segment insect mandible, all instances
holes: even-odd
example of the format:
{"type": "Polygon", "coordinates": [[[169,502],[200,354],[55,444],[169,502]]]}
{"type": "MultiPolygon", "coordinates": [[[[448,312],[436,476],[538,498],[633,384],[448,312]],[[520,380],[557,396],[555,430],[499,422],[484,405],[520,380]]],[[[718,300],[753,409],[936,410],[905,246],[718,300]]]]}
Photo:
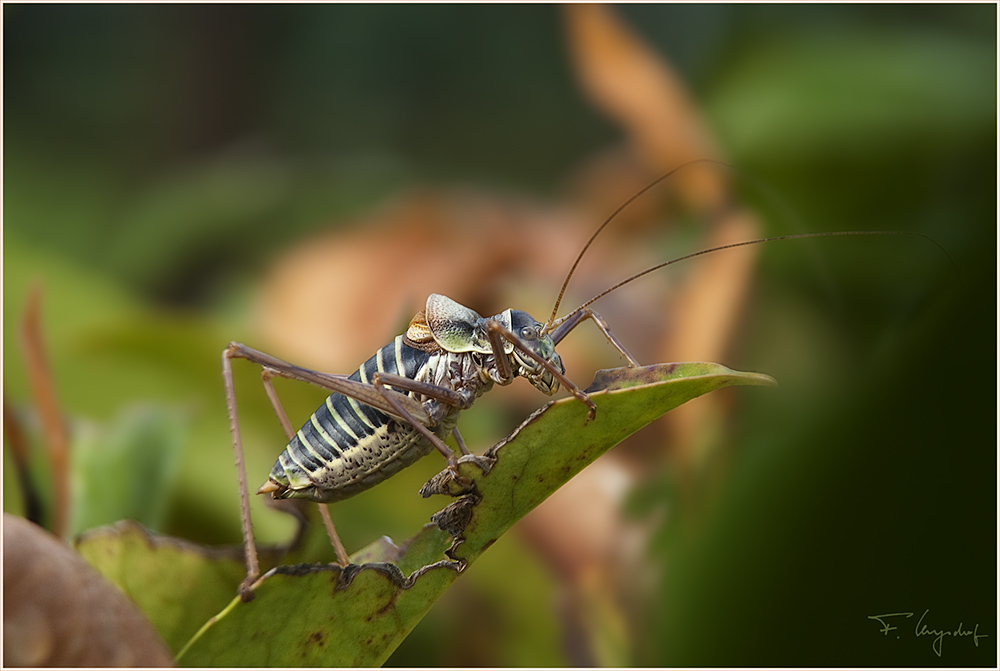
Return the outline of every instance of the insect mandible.
{"type": "Polygon", "coordinates": [[[599,226],[581,250],[565,278],[550,315],[544,324],[525,312],[511,309],[486,317],[442,295],[432,293],[404,332],[380,349],[350,376],[320,372],[300,367],[233,341],[222,352],[223,377],[239,482],[247,576],[239,588],[244,599],[250,599],[260,571],[250,516],[249,498],[231,364],[236,357],[261,365],[263,385],[289,440],[257,494],[270,494],[275,499],[298,498],[316,502],[341,567],[351,562],[324,504],[342,500],[375,486],[436,449],[446,458],[448,467],[460,481],[455,453],[444,443],[451,434],[462,453],[471,454],[457,430],[459,415],[496,384],[504,386],[521,376],[549,396],[563,387],[587,407],[587,423],[597,415],[595,403],[565,375],[565,368],[555,348],[575,327],[590,319],[631,366],[640,365],[616,337],[605,320],[588,306],[607,294],[651,272],[693,257],[732,248],[782,240],[843,235],[924,235],[909,231],[841,231],[783,235],[725,244],[678,257],[642,271],[606,289],[561,318],[556,316],[570,279],[596,236],[631,202],[678,171],[696,163],[728,164],[703,158],[682,165],[657,178],[622,204],[599,226]],[[314,384],[332,392],[297,432],[287,417],[271,382],[277,376],[314,384]]]}

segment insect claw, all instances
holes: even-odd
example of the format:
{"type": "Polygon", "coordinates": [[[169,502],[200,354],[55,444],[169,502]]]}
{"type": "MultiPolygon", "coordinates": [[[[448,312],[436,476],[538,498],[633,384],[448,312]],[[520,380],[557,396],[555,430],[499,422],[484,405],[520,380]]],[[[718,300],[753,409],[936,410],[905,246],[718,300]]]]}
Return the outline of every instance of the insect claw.
{"type": "Polygon", "coordinates": [[[468,488],[472,486],[472,481],[460,473],[458,470],[456,462],[450,462],[448,465],[448,470],[450,470],[456,483],[464,489],[468,488]]]}
{"type": "Polygon", "coordinates": [[[590,397],[585,393],[581,391],[578,391],[573,394],[588,407],[586,424],[588,424],[596,418],[596,405],[590,397]]]}
{"type": "Polygon", "coordinates": [[[255,583],[258,577],[254,575],[248,575],[240,584],[238,588],[238,592],[241,602],[246,603],[252,601],[255,597],[255,583]]]}

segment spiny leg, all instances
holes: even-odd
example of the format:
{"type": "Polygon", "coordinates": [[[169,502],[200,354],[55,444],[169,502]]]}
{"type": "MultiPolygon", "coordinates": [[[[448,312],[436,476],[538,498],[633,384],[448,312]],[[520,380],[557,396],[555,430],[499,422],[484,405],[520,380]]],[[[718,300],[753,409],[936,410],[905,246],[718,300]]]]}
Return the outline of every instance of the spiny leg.
{"type": "MultiPolygon", "coordinates": [[[[342,394],[387,413],[395,414],[395,407],[387,402],[383,393],[370,384],[354,380],[345,375],[330,374],[299,367],[237,342],[231,342],[227,350],[229,358],[242,358],[270,369],[273,375],[308,383],[342,394]]],[[[422,404],[404,394],[394,392],[399,403],[421,422],[431,422],[430,418],[424,410],[422,404]]],[[[440,392],[458,393],[431,385],[409,381],[415,384],[420,384],[440,392]]]]}
{"type": "Polygon", "coordinates": [[[296,366],[270,355],[237,342],[231,342],[224,355],[232,358],[243,358],[267,368],[270,376],[278,376],[310,383],[339,393],[409,422],[447,456],[452,451],[426,427],[436,425],[437,419],[430,416],[422,404],[408,395],[391,389],[389,385],[418,393],[448,405],[466,409],[470,407],[476,398],[469,392],[458,391],[388,373],[376,373],[381,381],[375,384],[356,381],[347,376],[324,373],[296,366]]]}
{"type": "Polygon", "coordinates": [[[225,348],[222,354],[222,369],[227,407],[234,450],[239,487],[241,507],[241,517],[247,575],[238,588],[242,601],[248,601],[253,598],[252,584],[259,575],[259,564],[250,515],[250,506],[246,472],[231,365],[232,346],[225,348]]]}
{"type": "Polygon", "coordinates": [[[626,359],[631,367],[637,367],[642,366],[624,347],[617,337],[612,333],[608,324],[599,314],[588,307],[577,311],[551,332],[551,336],[554,344],[558,344],[567,334],[586,319],[591,319],[598,327],[607,339],[626,359]]]}
{"type": "MultiPolygon", "coordinates": [[[[278,372],[267,366],[263,366],[261,373],[262,381],[273,408],[283,428],[289,442],[295,437],[295,432],[285,412],[271,380],[278,372]]],[[[350,558],[336,530],[326,503],[317,503],[317,507],[329,538],[337,556],[338,563],[344,568],[350,564],[350,558]]]]}
{"type": "Polygon", "coordinates": [[[324,503],[317,503],[317,507],[327,532],[327,534],[335,551],[339,565],[345,568],[350,565],[350,558],[336,530],[329,512],[328,505],[324,503]]]}
{"type": "Polygon", "coordinates": [[[459,432],[457,427],[455,427],[452,432],[453,436],[456,441],[456,443],[464,455],[471,455],[473,454],[466,445],[459,432]]]}

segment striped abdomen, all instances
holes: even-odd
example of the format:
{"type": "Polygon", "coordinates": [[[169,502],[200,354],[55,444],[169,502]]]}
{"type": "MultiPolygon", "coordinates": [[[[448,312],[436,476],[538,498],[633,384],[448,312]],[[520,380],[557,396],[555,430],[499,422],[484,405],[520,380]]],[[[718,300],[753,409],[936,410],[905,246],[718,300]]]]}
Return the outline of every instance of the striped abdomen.
{"type": "MultiPolygon", "coordinates": [[[[308,419],[282,452],[271,471],[270,479],[284,488],[274,493],[275,498],[303,498],[324,502],[342,500],[376,485],[433,450],[433,445],[408,423],[340,393],[333,393],[308,419]]],[[[394,374],[451,388],[455,386],[452,373],[456,363],[469,356],[446,352],[430,353],[407,346],[400,335],[394,341],[382,348],[350,377],[355,381],[370,382],[375,371],[394,374]]],[[[458,413],[455,409],[432,431],[443,437],[456,425],[458,413]]],[[[409,394],[418,400],[427,400],[418,394],[409,394]]]]}

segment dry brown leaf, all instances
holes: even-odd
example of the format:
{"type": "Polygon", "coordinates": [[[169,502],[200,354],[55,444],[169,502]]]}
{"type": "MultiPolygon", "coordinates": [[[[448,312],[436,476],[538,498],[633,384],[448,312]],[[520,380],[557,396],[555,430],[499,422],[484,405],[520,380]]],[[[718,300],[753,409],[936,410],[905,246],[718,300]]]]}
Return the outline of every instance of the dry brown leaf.
{"type": "Polygon", "coordinates": [[[49,466],[52,479],[53,499],[52,525],[54,533],[61,538],[67,535],[69,512],[69,435],[58,399],[45,348],[41,320],[41,285],[35,285],[30,289],[21,326],[21,343],[33,400],[41,421],[42,430],[48,450],[49,466]]]}
{"type": "MultiPolygon", "coordinates": [[[[593,4],[565,5],[564,10],[573,59],[582,84],[594,102],[629,132],[636,150],[652,169],[665,170],[693,159],[718,157],[718,149],[700,113],[675,71],[618,19],[611,7],[593,4]]],[[[657,353],[658,360],[721,360],[730,345],[736,319],[741,313],[753,272],[756,249],[707,256],[691,267],[683,290],[679,292],[673,318],[684,325],[664,335],[657,353]]],[[[681,173],[672,188],[679,190],[686,202],[706,206],[721,202],[726,193],[726,175],[715,168],[681,173]]],[[[703,246],[708,247],[760,236],[760,225],[751,213],[734,208],[716,221],[703,246]]],[[[686,407],[663,423],[672,427],[670,440],[681,445],[692,445],[704,418],[721,399],[712,398],[686,407]]]]}
{"type": "MultiPolygon", "coordinates": [[[[676,72],[621,21],[610,7],[598,4],[571,4],[563,6],[571,56],[581,84],[594,103],[622,126],[630,134],[632,147],[644,160],[652,172],[663,172],[691,160],[721,157],[697,107],[676,72]]],[[[691,202],[703,204],[717,203],[725,194],[725,181],[716,170],[695,170],[677,176],[677,189],[691,202]]]]}
{"type": "MultiPolygon", "coordinates": [[[[669,444],[673,464],[682,474],[697,469],[704,441],[698,440],[708,420],[718,423],[725,413],[725,397],[714,396],[684,406],[594,465],[558,493],[559,499],[551,505],[542,505],[519,526],[551,565],[562,568],[570,603],[583,602],[595,587],[587,576],[636,575],[641,566],[641,543],[625,542],[643,531],[620,516],[621,506],[596,495],[604,484],[619,481],[623,462],[630,462],[633,480],[648,472],[653,450],[669,444]],[[604,521],[582,530],[570,519],[604,521]],[[559,543],[541,540],[559,536],[559,543]]],[[[611,7],[589,4],[564,6],[572,57],[582,84],[594,102],[629,133],[632,146],[653,173],[665,171],[691,160],[720,156],[700,113],[674,71],[617,19],[611,7]]],[[[711,255],[691,266],[671,308],[664,307],[660,322],[652,327],[658,344],[655,353],[657,360],[723,360],[747,295],[757,250],[711,255]],[[667,314],[677,327],[664,330],[667,314]]],[[[670,186],[690,206],[711,208],[726,198],[726,175],[714,169],[682,171],[670,186]]],[[[759,225],[752,213],[733,207],[713,225],[703,244],[703,248],[759,236],[759,225]]],[[[600,631],[595,630],[577,641],[576,659],[594,663],[628,664],[626,652],[620,660],[601,658],[600,631]]],[[[625,582],[605,581],[600,588],[618,592],[618,597],[605,605],[609,608],[638,594],[625,582]]],[[[587,619],[569,618],[564,622],[568,630],[586,628],[587,619]]],[[[654,300],[647,305],[663,306],[663,302],[654,300]]]]}
{"type": "Polygon", "coordinates": [[[150,623],[136,606],[74,551],[43,529],[21,518],[5,513],[3,517],[3,662],[5,666],[99,667],[163,667],[172,665],[172,656],[150,623]]]}

